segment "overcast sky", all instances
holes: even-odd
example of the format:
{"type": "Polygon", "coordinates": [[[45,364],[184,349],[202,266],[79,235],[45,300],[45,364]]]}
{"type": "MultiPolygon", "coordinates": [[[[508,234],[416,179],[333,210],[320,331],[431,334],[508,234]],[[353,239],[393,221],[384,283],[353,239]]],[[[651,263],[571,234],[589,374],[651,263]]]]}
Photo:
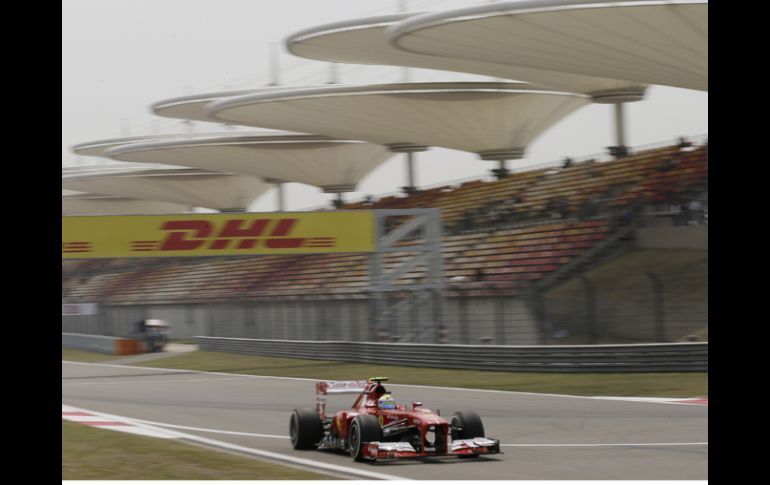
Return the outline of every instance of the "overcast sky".
{"type": "MultiPolygon", "coordinates": [[[[328,64],[296,57],[284,50],[283,39],[300,30],[329,22],[398,12],[404,5],[408,12],[437,11],[489,3],[485,0],[62,0],[62,165],[111,163],[103,159],[77,156],[70,150],[74,144],[125,135],[184,132],[182,122],[152,115],[148,106],[157,101],[186,94],[262,87],[270,83],[270,44],[279,45],[280,84],[296,86],[322,84],[329,80],[328,64]]],[[[708,93],[657,86],[651,86],[644,101],[626,105],[627,145],[637,146],[708,133],[708,93]]],[[[529,146],[526,161],[508,163],[534,164],[598,153],[614,143],[612,108],[608,105],[588,105],[564,119],[529,146]]],[[[417,185],[433,185],[462,179],[486,177],[496,163],[481,161],[473,154],[444,149],[435,149],[417,155],[417,185]]],[[[403,155],[395,155],[361,182],[358,192],[345,195],[351,199],[397,191],[405,182],[403,155]]],[[[400,69],[393,67],[342,65],[340,71],[342,83],[397,82],[401,77],[400,69]]],[[[332,196],[303,184],[287,184],[287,205],[290,210],[326,205],[332,196]]],[[[411,70],[412,81],[471,80],[490,80],[479,76],[411,70]]],[[[251,205],[251,210],[264,211],[276,210],[272,190],[251,205]]],[[[211,124],[197,123],[195,131],[214,131],[211,124]]]]}

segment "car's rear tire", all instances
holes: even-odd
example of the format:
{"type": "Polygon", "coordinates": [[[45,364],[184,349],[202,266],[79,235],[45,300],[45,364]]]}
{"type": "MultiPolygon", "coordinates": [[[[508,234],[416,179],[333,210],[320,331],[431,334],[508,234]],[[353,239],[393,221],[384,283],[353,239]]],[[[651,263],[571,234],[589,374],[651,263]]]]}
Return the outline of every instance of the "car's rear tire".
{"type": "Polygon", "coordinates": [[[352,421],[349,428],[348,443],[349,454],[357,461],[363,460],[364,443],[377,441],[381,441],[382,437],[382,431],[378,418],[372,415],[358,415],[352,421]]]}
{"type": "Polygon", "coordinates": [[[324,431],[323,424],[319,415],[315,410],[304,408],[298,408],[293,410],[290,420],[290,440],[294,449],[312,449],[322,439],[324,431]]]}

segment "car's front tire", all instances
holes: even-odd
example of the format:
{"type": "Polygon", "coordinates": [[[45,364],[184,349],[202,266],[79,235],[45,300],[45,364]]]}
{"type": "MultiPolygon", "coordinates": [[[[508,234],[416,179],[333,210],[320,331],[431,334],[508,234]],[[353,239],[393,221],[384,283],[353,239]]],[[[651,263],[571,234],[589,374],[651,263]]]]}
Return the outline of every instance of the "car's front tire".
{"type": "Polygon", "coordinates": [[[381,441],[382,437],[382,431],[378,419],[372,415],[358,415],[352,421],[349,428],[348,447],[350,455],[357,461],[363,460],[364,443],[377,441],[381,441]]]}
{"type": "Polygon", "coordinates": [[[479,437],[484,437],[485,433],[481,418],[475,411],[464,411],[462,412],[457,412],[451,417],[450,424],[452,430],[451,435],[452,439],[469,439],[479,437]]]}
{"type": "Polygon", "coordinates": [[[294,449],[312,449],[323,437],[323,424],[319,415],[315,410],[304,408],[298,408],[293,410],[290,420],[290,440],[294,449]]]}

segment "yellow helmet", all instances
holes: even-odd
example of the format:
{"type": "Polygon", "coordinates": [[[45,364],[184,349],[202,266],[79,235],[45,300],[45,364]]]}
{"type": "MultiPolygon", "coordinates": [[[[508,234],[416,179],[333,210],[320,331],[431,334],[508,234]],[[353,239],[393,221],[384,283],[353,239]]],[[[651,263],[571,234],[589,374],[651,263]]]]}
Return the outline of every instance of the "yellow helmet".
{"type": "Polygon", "coordinates": [[[386,394],[379,398],[378,403],[378,409],[395,409],[396,405],[394,400],[390,394],[386,394]]]}

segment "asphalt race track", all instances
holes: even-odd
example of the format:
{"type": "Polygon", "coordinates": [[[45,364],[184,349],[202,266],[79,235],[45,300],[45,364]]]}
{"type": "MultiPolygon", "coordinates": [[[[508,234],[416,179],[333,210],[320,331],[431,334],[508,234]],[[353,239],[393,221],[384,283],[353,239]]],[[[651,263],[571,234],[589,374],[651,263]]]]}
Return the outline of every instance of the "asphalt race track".
{"type": "MultiPolygon", "coordinates": [[[[408,405],[415,399],[448,418],[456,411],[475,410],[482,416],[487,436],[501,439],[503,454],[473,460],[441,459],[379,463],[356,463],[348,455],[326,452],[293,450],[288,440],[288,423],[291,410],[296,407],[314,407],[314,380],[246,376],[62,362],[62,404],[151,422],[155,425],[173,425],[185,433],[233,444],[407,479],[584,480],[708,480],[708,407],[699,405],[622,401],[522,393],[387,385],[397,402],[408,405]]],[[[329,396],[328,412],[352,405],[355,395],[329,396]]]]}

